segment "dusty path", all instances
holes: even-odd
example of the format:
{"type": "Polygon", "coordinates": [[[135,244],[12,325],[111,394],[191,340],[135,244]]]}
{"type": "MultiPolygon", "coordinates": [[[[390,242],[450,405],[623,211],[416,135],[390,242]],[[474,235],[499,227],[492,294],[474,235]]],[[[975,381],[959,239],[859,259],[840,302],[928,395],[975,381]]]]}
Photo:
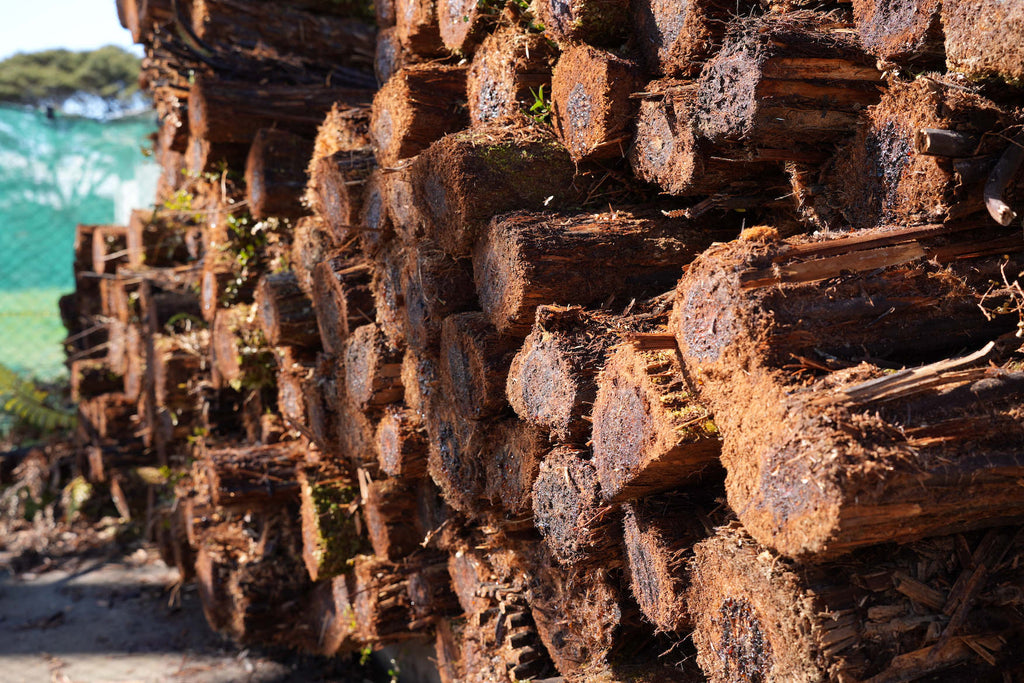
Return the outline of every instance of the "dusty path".
{"type": "Polygon", "coordinates": [[[139,549],[127,555],[116,553],[75,556],[56,561],[42,557],[37,565],[19,573],[11,572],[11,564],[24,565],[24,559],[0,551],[0,565],[7,568],[0,576],[0,681],[7,683],[114,683],[143,682],[214,683],[244,681],[263,683],[291,681],[361,681],[363,677],[350,675],[323,661],[277,661],[226,642],[207,627],[194,589],[173,591],[178,572],[168,568],[149,551],[139,549]]]}

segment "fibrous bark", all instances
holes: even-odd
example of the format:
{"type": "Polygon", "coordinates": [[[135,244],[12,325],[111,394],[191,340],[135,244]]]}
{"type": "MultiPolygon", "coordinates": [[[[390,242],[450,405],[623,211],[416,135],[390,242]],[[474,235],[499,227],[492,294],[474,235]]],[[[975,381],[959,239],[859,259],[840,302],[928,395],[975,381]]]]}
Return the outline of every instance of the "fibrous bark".
{"type": "Polygon", "coordinates": [[[867,51],[881,59],[900,64],[922,64],[941,63],[944,59],[943,33],[940,21],[941,0],[913,0],[901,2],[891,2],[884,0],[853,0],[853,10],[856,27],[862,43],[867,51]]]}
{"type": "Polygon", "coordinates": [[[575,162],[624,156],[633,132],[631,128],[634,120],[635,102],[630,97],[639,85],[639,66],[633,62],[587,45],[569,47],[561,54],[552,74],[551,87],[551,109],[553,127],[575,162]]]}
{"type": "Polygon", "coordinates": [[[588,451],[566,446],[559,446],[552,450],[541,464],[533,486],[532,499],[534,523],[542,535],[554,558],[564,565],[596,564],[608,568],[621,566],[620,535],[617,525],[617,512],[602,501],[597,474],[588,451]]]}
{"type": "Polygon", "coordinates": [[[1012,529],[964,542],[966,563],[958,562],[955,539],[946,537],[895,548],[889,546],[863,551],[841,563],[808,568],[795,565],[765,550],[738,528],[723,527],[709,540],[697,544],[688,604],[696,620],[694,635],[700,665],[711,681],[758,680],[853,680],[887,683],[915,680],[938,674],[933,680],[998,680],[999,673],[991,667],[1008,658],[1007,646],[1019,638],[1019,632],[1005,623],[995,610],[987,610],[976,599],[1000,581],[1013,580],[1013,558],[1019,551],[1019,540],[1011,541],[1012,529]],[[976,584],[973,590],[964,590],[970,582],[976,584]]]}
{"type": "Polygon", "coordinates": [[[480,419],[497,415],[507,406],[504,390],[508,369],[516,347],[516,341],[497,332],[481,312],[468,312],[451,316],[443,322],[441,337],[441,375],[447,395],[458,412],[469,419],[480,419]]]}
{"type": "Polygon", "coordinates": [[[570,0],[566,2],[559,0],[543,0],[536,5],[538,17],[544,26],[547,33],[563,47],[577,42],[606,47],[615,47],[621,44],[626,37],[628,29],[629,3],[623,0],[570,0]]]}
{"type": "Polygon", "coordinates": [[[814,23],[764,18],[737,23],[720,51],[704,68],[700,77],[695,116],[699,133],[711,141],[741,140],[748,149],[807,149],[844,139],[854,132],[861,110],[879,100],[882,75],[874,66],[874,59],[865,54],[855,42],[838,33],[823,33],[814,23]]]}
{"type": "Polygon", "coordinates": [[[198,37],[208,43],[220,43],[244,50],[271,53],[280,58],[295,55],[311,63],[327,62],[334,65],[367,71],[371,70],[375,30],[372,26],[358,19],[312,13],[286,3],[266,2],[248,2],[244,0],[192,0],[191,16],[193,29],[198,37]]]}
{"type": "Polygon", "coordinates": [[[923,230],[893,229],[859,234],[832,242],[759,245],[741,242],[711,251],[693,264],[678,286],[673,326],[687,371],[726,439],[722,455],[730,504],[751,534],[787,556],[809,558],[834,556],[860,546],[962,530],[1021,515],[1024,511],[1005,486],[1005,475],[1019,467],[1020,432],[1013,424],[1019,406],[1017,374],[1001,370],[958,373],[949,356],[980,347],[1015,325],[1014,317],[984,313],[978,304],[998,257],[975,257],[985,242],[950,243],[923,230]],[[930,361],[939,363],[877,383],[892,367],[930,361]],[[969,260],[951,270],[926,259],[945,259],[960,252],[969,260]]]}
{"type": "Polygon", "coordinates": [[[374,98],[371,121],[371,137],[379,163],[383,166],[393,166],[399,161],[415,155],[446,134],[462,129],[469,124],[464,108],[467,67],[425,64],[405,67],[393,76],[381,89],[374,98]]]}
{"type": "Polygon", "coordinates": [[[562,214],[519,212],[495,218],[479,241],[473,254],[474,272],[482,309],[501,333],[522,336],[528,333],[538,304],[568,304],[602,305],[622,296],[622,306],[631,298],[661,293],[675,282],[686,264],[723,233],[683,222],[662,217],[646,218],[625,210],[592,214],[562,214]],[[576,266],[570,270],[564,266],[571,259],[576,266]]]}
{"type": "Polygon", "coordinates": [[[1012,122],[1005,111],[989,99],[960,85],[952,78],[933,78],[893,84],[879,103],[869,111],[867,119],[836,161],[826,180],[830,192],[820,203],[838,211],[854,228],[868,228],[889,223],[926,223],[961,218],[984,210],[983,185],[999,154],[1008,144],[1001,134],[1012,122]],[[959,149],[946,149],[956,156],[936,155],[927,130],[947,131],[946,137],[955,136],[964,142],[959,149]]]}
{"type": "Polygon", "coordinates": [[[256,290],[256,307],[261,327],[270,346],[290,345],[315,349],[319,346],[320,340],[316,317],[313,310],[312,303],[299,286],[297,279],[291,271],[280,273],[263,275],[256,290]]]}
{"type": "Polygon", "coordinates": [[[640,350],[630,342],[617,348],[610,356],[598,379],[598,390],[593,413],[593,439],[594,461],[605,500],[621,502],[695,481],[714,468],[721,446],[718,429],[709,411],[697,400],[684,377],[678,353],[674,350],[640,350]]]}
{"type": "Polygon", "coordinates": [[[375,316],[375,308],[370,286],[371,272],[370,265],[356,255],[339,253],[320,262],[313,268],[311,297],[315,310],[321,343],[326,353],[341,354],[345,341],[354,330],[373,321],[375,316]]]}
{"type": "Polygon", "coordinates": [[[467,95],[470,120],[475,127],[511,121],[530,109],[540,96],[551,94],[551,72],[555,59],[555,52],[542,35],[514,26],[504,26],[485,39],[475,53],[467,81],[467,95]]]}
{"type": "Polygon", "coordinates": [[[540,209],[547,205],[554,209],[579,200],[573,182],[575,167],[564,148],[540,129],[482,128],[446,136],[421,153],[413,164],[412,175],[417,198],[429,223],[428,230],[441,247],[453,257],[469,256],[478,234],[493,216],[514,209],[540,209]]]}
{"type": "Polygon", "coordinates": [[[386,475],[409,481],[419,479],[426,475],[428,446],[425,430],[420,417],[410,409],[397,406],[392,406],[387,408],[377,427],[377,446],[380,468],[386,475]]]}
{"type": "Polygon", "coordinates": [[[378,409],[401,400],[403,393],[401,381],[401,371],[402,355],[398,350],[390,346],[379,328],[374,323],[357,328],[345,341],[341,353],[345,367],[346,397],[363,410],[378,409]]]}
{"type": "Polygon", "coordinates": [[[189,124],[192,137],[219,143],[250,143],[260,128],[277,128],[312,137],[328,112],[339,102],[348,107],[364,107],[370,104],[373,94],[369,90],[274,84],[254,84],[247,81],[230,81],[198,74],[189,92],[189,124]]]}
{"type": "Polygon", "coordinates": [[[751,0],[691,0],[682,5],[664,0],[640,0],[633,5],[632,12],[640,47],[649,71],[670,76],[692,76],[699,72],[703,62],[719,48],[722,42],[727,24],[733,17],[747,15],[757,3],[751,0]]]}
{"type": "Polygon", "coordinates": [[[315,212],[323,217],[338,244],[344,244],[359,228],[365,184],[377,166],[373,151],[368,147],[351,150],[341,150],[311,163],[307,193],[307,200],[315,212]]]}
{"type": "Polygon", "coordinates": [[[472,265],[469,259],[455,259],[447,255],[428,239],[419,242],[416,249],[407,251],[401,273],[401,288],[404,300],[402,327],[402,336],[409,347],[416,349],[437,348],[440,341],[442,322],[450,315],[471,310],[477,306],[477,299],[472,277],[472,265]]]}
{"type": "Polygon", "coordinates": [[[752,152],[741,144],[724,141],[713,143],[699,133],[696,120],[697,88],[691,81],[667,80],[649,84],[650,98],[641,102],[636,126],[637,132],[629,155],[632,168],[637,177],[657,185],[669,194],[685,196],[696,196],[720,193],[749,193],[749,187],[780,187],[783,183],[780,162],[793,158],[814,161],[821,158],[791,150],[772,150],[762,149],[752,152]]]}
{"type": "Polygon", "coordinates": [[[1024,50],[1020,38],[1024,33],[1024,8],[1015,3],[1006,3],[990,0],[949,0],[942,3],[942,18],[948,67],[972,77],[988,78],[997,77],[1017,86],[1024,78],[1024,50]]]}
{"type": "Polygon", "coordinates": [[[249,210],[257,220],[273,216],[288,218],[299,218],[307,212],[298,198],[306,184],[305,168],[313,147],[312,140],[285,131],[270,129],[261,129],[256,135],[249,150],[245,168],[246,197],[249,203],[249,210]]]}

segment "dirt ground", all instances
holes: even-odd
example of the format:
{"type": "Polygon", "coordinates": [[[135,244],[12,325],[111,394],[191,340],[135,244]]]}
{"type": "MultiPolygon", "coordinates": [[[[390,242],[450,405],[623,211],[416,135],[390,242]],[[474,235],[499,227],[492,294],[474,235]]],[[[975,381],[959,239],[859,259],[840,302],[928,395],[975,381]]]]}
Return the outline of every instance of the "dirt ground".
{"type": "Polygon", "coordinates": [[[6,682],[99,683],[157,682],[212,683],[243,681],[262,683],[293,681],[365,681],[362,672],[346,671],[347,663],[285,654],[280,657],[239,647],[213,633],[204,620],[195,588],[178,584],[178,571],[168,567],[150,550],[140,548],[125,550],[113,544],[57,559],[36,553],[0,552],[0,679],[6,682]]]}

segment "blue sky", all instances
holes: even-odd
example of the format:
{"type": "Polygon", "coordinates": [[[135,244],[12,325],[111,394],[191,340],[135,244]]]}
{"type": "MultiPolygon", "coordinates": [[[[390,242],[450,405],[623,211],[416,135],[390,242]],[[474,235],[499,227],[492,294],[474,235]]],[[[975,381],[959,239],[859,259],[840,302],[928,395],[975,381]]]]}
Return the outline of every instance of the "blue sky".
{"type": "Polygon", "coordinates": [[[0,23],[0,60],[18,52],[31,52],[53,48],[65,48],[73,50],[93,49],[104,45],[113,44],[132,49],[135,53],[141,55],[141,50],[138,46],[132,47],[130,33],[121,27],[117,17],[115,0],[0,0],[0,7],[3,11],[3,19],[0,23]]]}

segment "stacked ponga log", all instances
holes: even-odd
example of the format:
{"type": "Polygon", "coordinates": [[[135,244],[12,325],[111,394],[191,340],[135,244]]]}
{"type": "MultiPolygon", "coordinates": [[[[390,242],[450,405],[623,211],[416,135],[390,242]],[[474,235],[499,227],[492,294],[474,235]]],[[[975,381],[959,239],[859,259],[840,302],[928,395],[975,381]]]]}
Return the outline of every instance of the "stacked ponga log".
{"type": "Polygon", "coordinates": [[[1020,676],[1024,439],[1020,359],[1022,240],[1015,212],[1021,209],[1021,13],[996,0],[801,2],[538,1],[529,9],[516,4],[398,0],[375,7],[376,30],[345,3],[208,0],[191,4],[119,3],[123,18],[147,47],[146,77],[162,118],[155,153],[166,171],[156,204],[126,227],[81,228],[78,295],[67,307],[81,358],[72,366],[99,473],[149,456],[179,472],[164,538],[169,557],[198,582],[210,622],[241,640],[276,642],[332,654],[408,641],[430,644],[441,680],[792,681],[1014,680],[1020,676]]]}

